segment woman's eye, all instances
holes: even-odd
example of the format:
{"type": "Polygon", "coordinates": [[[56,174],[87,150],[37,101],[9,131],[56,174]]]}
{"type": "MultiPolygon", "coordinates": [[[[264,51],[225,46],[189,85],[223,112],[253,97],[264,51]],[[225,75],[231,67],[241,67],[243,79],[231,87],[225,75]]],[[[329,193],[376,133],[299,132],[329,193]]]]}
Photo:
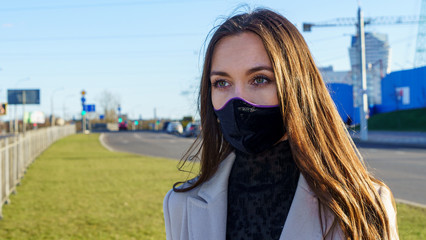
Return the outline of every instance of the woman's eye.
{"type": "Polygon", "coordinates": [[[213,86],[217,88],[224,88],[230,85],[229,84],[229,83],[224,80],[218,80],[214,82],[213,86]]]}
{"type": "Polygon", "coordinates": [[[268,78],[261,76],[254,78],[254,82],[252,82],[256,85],[266,84],[270,82],[270,80],[268,78]]]}

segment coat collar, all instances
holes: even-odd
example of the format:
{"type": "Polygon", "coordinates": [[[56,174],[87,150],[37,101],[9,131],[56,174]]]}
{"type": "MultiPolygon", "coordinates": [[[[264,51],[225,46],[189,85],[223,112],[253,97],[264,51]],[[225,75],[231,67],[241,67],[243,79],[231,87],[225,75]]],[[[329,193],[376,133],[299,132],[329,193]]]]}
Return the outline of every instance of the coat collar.
{"type": "Polygon", "coordinates": [[[226,239],[227,200],[228,179],[235,159],[235,154],[233,152],[221,162],[215,175],[208,181],[202,184],[196,196],[188,197],[187,201],[188,231],[188,236],[190,240],[208,239],[217,240],[226,239]]]}
{"type": "Polygon", "coordinates": [[[213,177],[202,185],[198,193],[199,197],[208,203],[214,200],[219,194],[223,192],[227,192],[228,186],[228,181],[231,169],[235,160],[235,154],[236,153],[232,152],[220,163],[216,173],[213,177]]]}
{"type": "MultiPolygon", "coordinates": [[[[214,176],[208,181],[201,186],[196,196],[190,197],[187,200],[188,226],[189,239],[193,240],[204,239],[210,239],[215,240],[226,239],[227,200],[228,180],[235,158],[235,154],[231,153],[228,157],[223,160],[214,176]]],[[[320,220],[318,199],[310,188],[305,179],[301,174],[298,181],[298,184],[292,204],[283,229],[280,239],[309,239],[316,240],[323,239],[323,233],[328,232],[334,218],[333,214],[329,211],[322,209],[321,213],[322,221],[322,225],[320,220]]],[[[326,239],[335,239],[336,235],[331,237],[326,239]]]]}

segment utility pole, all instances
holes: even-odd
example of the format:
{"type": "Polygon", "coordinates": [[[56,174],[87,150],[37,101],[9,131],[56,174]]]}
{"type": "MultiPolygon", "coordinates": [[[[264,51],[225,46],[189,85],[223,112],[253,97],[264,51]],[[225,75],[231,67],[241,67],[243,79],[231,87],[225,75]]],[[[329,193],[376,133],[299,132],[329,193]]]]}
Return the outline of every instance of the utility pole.
{"type": "Polygon", "coordinates": [[[361,91],[360,98],[361,96],[360,115],[360,122],[361,140],[364,141],[368,140],[368,125],[367,121],[368,111],[368,100],[367,89],[366,70],[365,47],[365,41],[364,22],[363,13],[360,7],[358,9],[358,37],[360,56],[360,69],[361,91]]]}
{"type": "Polygon", "coordinates": [[[52,93],[51,100],[51,125],[52,127],[55,126],[55,122],[56,120],[54,114],[54,106],[53,95],[52,93]]]}
{"type": "MultiPolygon", "coordinates": [[[[63,87],[53,90],[52,94],[51,95],[51,126],[55,126],[56,124],[55,125],[56,119],[54,113],[54,94],[58,91],[63,90],[63,87]]],[[[84,95],[83,96],[84,98],[84,95]]]]}
{"type": "Polygon", "coordinates": [[[157,130],[157,119],[156,108],[154,108],[154,130],[157,130]]]}
{"type": "Polygon", "coordinates": [[[16,135],[17,131],[19,134],[19,128],[17,114],[17,106],[15,103],[14,108],[14,113],[15,117],[14,122],[14,132],[16,135]]]}
{"type": "MultiPolygon", "coordinates": [[[[13,123],[12,125],[13,121],[11,111],[9,111],[9,133],[12,133],[13,131],[13,123]]],[[[9,109],[11,109],[10,107],[9,109]]]]}
{"type": "Polygon", "coordinates": [[[23,94],[23,114],[22,118],[23,126],[23,134],[25,137],[26,129],[25,112],[26,96],[26,91],[24,90],[22,94],[23,94]]]}

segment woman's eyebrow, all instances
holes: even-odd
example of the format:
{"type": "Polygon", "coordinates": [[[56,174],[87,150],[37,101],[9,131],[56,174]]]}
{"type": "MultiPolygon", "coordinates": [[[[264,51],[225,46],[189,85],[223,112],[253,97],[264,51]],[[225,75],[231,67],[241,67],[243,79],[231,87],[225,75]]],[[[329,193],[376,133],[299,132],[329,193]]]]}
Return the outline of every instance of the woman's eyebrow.
{"type": "Polygon", "coordinates": [[[250,69],[246,71],[246,75],[249,75],[258,71],[266,70],[272,72],[272,73],[274,72],[272,67],[266,66],[257,66],[259,67],[255,67],[250,69]]]}
{"type": "Polygon", "coordinates": [[[211,71],[210,76],[216,75],[220,76],[229,77],[231,76],[227,73],[222,71],[211,71]]]}
{"type": "MultiPolygon", "coordinates": [[[[250,69],[246,71],[246,75],[249,75],[255,72],[265,70],[272,72],[273,72],[273,68],[268,66],[259,66],[250,69]]],[[[220,76],[229,77],[231,76],[227,73],[222,71],[211,71],[210,76],[216,75],[220,76]]]]}

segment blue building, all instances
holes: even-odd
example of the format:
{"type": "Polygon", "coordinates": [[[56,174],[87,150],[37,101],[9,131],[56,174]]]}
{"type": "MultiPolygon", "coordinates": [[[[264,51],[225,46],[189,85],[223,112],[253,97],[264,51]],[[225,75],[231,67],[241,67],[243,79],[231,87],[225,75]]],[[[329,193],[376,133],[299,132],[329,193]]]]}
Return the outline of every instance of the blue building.
{"type": "MultiPolygon", "coordinates": [[[[387,75],[382,79],[381,84],[382,104],[369,105],[369,115],[372,116],[376,114],[409,109],[426,108],[426,66],[424,67],[393,72],[387,75]]],[[[344,122],[347,122],[349,117],[353,124],[359,123],[359,108],[354,107],[352,94],[353,86],[349,84],[341,83],[328,83],[327,85],[331,96],[335,103],[341,117],[344,122]]]]}
{"type": "Polygon", "coordinates": [[[329,83],[327,85],[330,94],[342,119],[345,123],[353,122],[355,120],[354,117],[354,106],[352,94],[353,92],[353,86],[348,84],[340,83],[329,83]]]}
{"type": "Polygon", "coordinates": [[[426,108],[426,66],[424,67],[393,72],[382,79],[382,104],[375,106],[375,113],[382,113],[400,110],[422,108],[426,108]]]}

